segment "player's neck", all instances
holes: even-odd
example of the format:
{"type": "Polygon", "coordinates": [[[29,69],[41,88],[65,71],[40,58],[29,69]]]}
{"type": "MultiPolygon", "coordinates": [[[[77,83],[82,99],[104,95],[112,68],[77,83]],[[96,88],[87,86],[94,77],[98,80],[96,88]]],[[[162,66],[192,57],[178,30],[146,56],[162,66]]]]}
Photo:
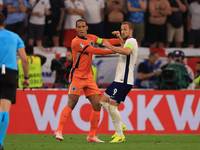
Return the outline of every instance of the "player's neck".
{"type": "Polygon", "coordinates": [[[4,29],[4,27],[2,26],[0,26],[0,29],[4,29]]]}
{"type": "Polygon", "coordinates": [[[87,35],[85,36],[80,36],[78,35],[79,38],[83,39],[87,39],[87,35]]]}

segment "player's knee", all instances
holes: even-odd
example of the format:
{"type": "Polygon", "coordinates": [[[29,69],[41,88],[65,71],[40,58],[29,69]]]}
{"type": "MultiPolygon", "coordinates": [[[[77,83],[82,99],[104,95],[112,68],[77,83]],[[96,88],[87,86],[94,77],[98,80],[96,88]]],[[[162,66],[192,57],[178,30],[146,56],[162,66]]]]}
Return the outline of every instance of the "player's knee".
{"type": "Polygon", "coordinates": [[[68,100],[67,106],[73,110],[77,103],[77,101],[73,100],[68,100]]]}
{"type": "Polygon", "coordinates": [[[101,109],[101,104],[99,103],[91,105],[93,106],[93,110],[96,111],[100,111],[101,109]]]}
{"type": "Polygon", "coordinates": [[[99,101],[100,105],[107,110],[109,105],[109,103],[105,102],[99,101]]]}

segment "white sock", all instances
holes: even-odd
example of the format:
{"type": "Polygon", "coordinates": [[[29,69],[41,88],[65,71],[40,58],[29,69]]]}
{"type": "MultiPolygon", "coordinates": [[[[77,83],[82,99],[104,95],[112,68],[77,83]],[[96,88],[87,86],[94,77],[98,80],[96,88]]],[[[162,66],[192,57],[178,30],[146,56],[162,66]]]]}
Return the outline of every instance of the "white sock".
{"type": "Polygon", "coordinates": [[[123,134],[122,127],[123,123],[122,123],[120,114],[118,110],[118,107],[111,105],[109,105],[108,108],[110,112],[110,115],[113,120],[113,123],[115,127],[115,129],[117,132],[117,136],[121,136],[119,137],[125,136],[123,134]]]}
{"type": "Polygon", "coordinates": [[[110,117],[110,112],[108,108],[109,104],[110,103],[100,101],[99,103],[101,104],[104,109],[108,112],[108,113],[110,117]]]}

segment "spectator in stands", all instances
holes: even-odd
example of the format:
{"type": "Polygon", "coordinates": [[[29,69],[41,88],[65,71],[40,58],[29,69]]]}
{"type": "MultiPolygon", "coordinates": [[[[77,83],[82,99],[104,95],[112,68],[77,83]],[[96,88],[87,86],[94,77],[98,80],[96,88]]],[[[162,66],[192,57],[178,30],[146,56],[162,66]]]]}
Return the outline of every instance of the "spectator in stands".
{"type": "Polygon", "coordinates": [[[184,52],[180,50],[175,50],[173,53],[173,60],[176,60],[174,61],[179,62],[183,64],[186,68],[188,72],[190,79],[190,84],[187,89],[194,89],[195,87],[194,78],[194,74],[192,69],[186,64],[185,64],[184,60],[185,56],[184,52]]]}
{"type": "Polygon", "coordinates": [[[188,41],[189,47],[190,48],[194,48],[196,43],[199,48],[200,48],[200,0],[193,2],[189,5],[188,23],[188,29],[187,29],[189,33],[188,41]]]}
{"type": "Polygon", "coordinates": [[[94,34],[99,37],[104,37],[104,20],[105,16],[104,11],[105,5],[104,0],[82,0],[84,4],[85,10],[84,18],[86,21],[88,25],[88,34],[94,34]]]}
{"type": "Polygon", "coordinates": [[[75,30],[76,24],[76,20],[80,19],[84,16],[85,10],[83,2],[78,0],[67,0],[64,2],[65,6],[66,13],[65,17],[64,26],[63,43],[63,46],[69,48],[71,48],[71,43],[72,39],[76,37],[77,33],[76,28],[75,30]]]}
{"type": "Polygon", "coordinates": [[[150,14],[149,19],[149,40],[151,44],[150,43],[150,48],[163,48],[166,41],[166,34],[167,30],[166,25],[167,16],[170,15],[171,15],[171,8],[169,2],[166,0],[150,0],[149,3],[149,10],[150,14]]]}
{"type": "Polygon", "coordinates": [[[197,73],[195,77],[195,83],[196,87],[194,88],[199,89],[200,89],[200,62],[199,60],[196,64],[196,71],[197,73]]]}
{"type": "Polygon", "coordinates": [[[41,0],[43,1],[37,0],[29,0],[28,5],[28,14],[30,15],[29,24],[29,29],[28,34],[29,37],[28,44],[33,46],[34,44],[34,40],[36,40],[36,45],[40,47],[42,46],[42,42],[43,36],[45,25],[45,16],[51,14],[51,11],[49,9],[51,8],[49,0],[41,0]]]}
{"type": "Polygon", "coordinates": [[[173,40],[174,37],[175,39],[175,46],[180,48],[183,41],[184,34],[183,23],[183,14],[186,10],[185,0],[169,0],[171,6],[172,14],[168,17],[167,30],[167,42],[166,47],[170,47],[170,45],[173,40]]]}
{"type": "Polygon", "coordinates": [[[161,73],[161,69],[155,69],[155,63],[158,59],[159,58],[159,54],[157,52],[153,51],[149,54],[149,56],[148,60],[146,60],[143,62],[139,64],[138,70],[138,74],[139,82],[138,84],[139,88],[154,89],[156,89],[157,88],[156,83],[156,77],[160,75],[161,73]]]}
{"type": "Polygon", "coordinates": [[[121,24],[124,20],[124,16],[127,12],[126,5],[124,0],[106,0],[106,4],[105,13],[107,15],[106,32],[106,38],[113,38],[117,37],[113,35],[112,32],[115,31],[119,31],[121,28],[121,24]]]}
{"type": "Polygon", "coordinates": [[[21,37],[22,37],[23,33],[24,22],[23,24],[24,13],[27,11],[27,1],[25,0],[7,0],[7,12],[8,12],[6,20],[6,29],[11,31],[17,34],[21,37]]]}
{"type": "Polygon", "coordinates": [[[0,13],[3,9],[3,0],[0,0],[0,13]]]}
{"type": "Polygon", "coordinates": [[[133,37],[135,37],[136,38],[138,43],[138,47],[140,47],[144,37],[144,12],[146,12],[147,6],[147,0],[126,0],[127,4],[128,12],[129,12],[127,18],[128,21],[132,22],[132,23],[134,27],[133,37]]]}
{"type": "Polygon", "coordinates": [[[169,63],[171,63],[171,62],[173,58],[173,53],[171,51],[169,54],[168,52],[167,58],[167,62],[169,62],[161,67],[162,70],[166,68],[169,63]]]}
{"type": "Polygon", "coordinates": [[[59,47],[59,40],[60,32],[62,28],[62,25],[64,18],[65,13],[64,2],[63,0],[50,0],[51,9],[50,7],[51,14],[50,15],[46,17],[45,30],[45,34],[44,43],[45,43],[48,36],[50,40],[51,39],[51,37],[54,45],[54,47],[59,47]]]}
{"type": "MultiPolygon", "coordinates": [[[[33,46],[29,45],[24,49],[26,50],[27,58],[29,62],[29,73],[30,79],[29,77],[30,84],[29,88],[41,88],[42,86],[42,72],[41,67],[46,61],[46,57],[39,54],[34,54],[33,50],[33,46]]],[[[20,58],[17,62],[18,66],[18,84],[19,88],[23,88],[22,82],[24,78],[24,73],[22,67],[21,59],[20,58]]]]}

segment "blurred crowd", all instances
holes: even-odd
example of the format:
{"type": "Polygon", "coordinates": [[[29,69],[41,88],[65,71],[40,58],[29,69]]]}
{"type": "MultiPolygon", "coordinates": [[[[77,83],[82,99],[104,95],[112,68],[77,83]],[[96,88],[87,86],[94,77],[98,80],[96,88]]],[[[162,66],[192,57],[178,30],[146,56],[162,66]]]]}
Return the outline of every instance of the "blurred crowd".
{"type": "Polygon", "coordinates": [[[89,28],[88,33],[94,34],[100,37],[107,38],[113,38],[112,31],[116,30],[120,30],[121,23],[126,20],[132,22],[134,29],[133,37],[136,38],[139,46],[155,48],[172,47],[200,47],[200,0],[0,0],[0,10],[6,15],[6,24],[5,28],[18,34],[24,41],[27,45],[52,47],[63,46],[70,49],[71,41],[77,34],[75,28],[75,23],[77,19],[83,18],[87,21],[89,28]]]}

